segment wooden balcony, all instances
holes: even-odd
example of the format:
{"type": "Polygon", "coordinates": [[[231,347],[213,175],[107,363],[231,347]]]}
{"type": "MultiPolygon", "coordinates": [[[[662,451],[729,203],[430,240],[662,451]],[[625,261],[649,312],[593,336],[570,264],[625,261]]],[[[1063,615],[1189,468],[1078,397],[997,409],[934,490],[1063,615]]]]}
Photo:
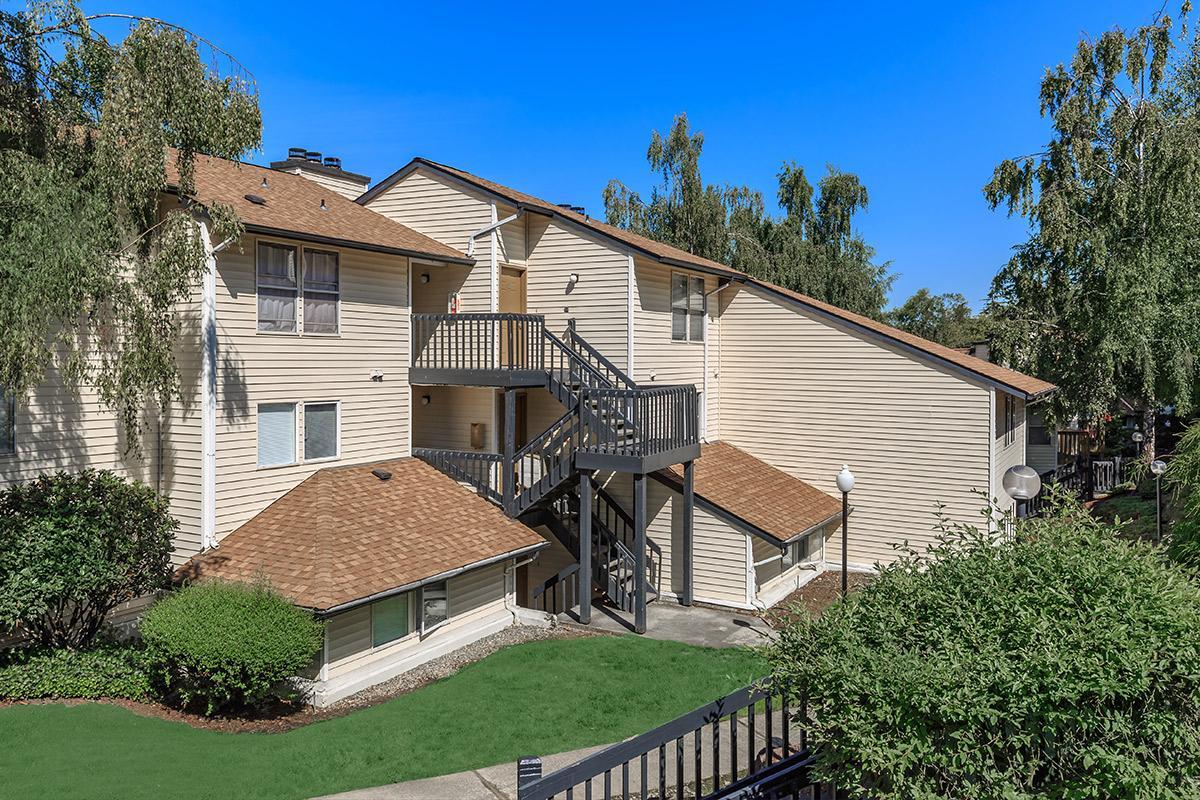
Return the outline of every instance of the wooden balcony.
{"type": "Polygon", "coordinates": [[[544,358],[545,318],[538,315],[500,313],[496,314],[412,314],[412,358],[410,382],[414,384],[431,384],[509,387],[546,386],[547,378],[544,358]]]}
{"type": "Polygon", "coordinates": [[[693,385],[625,388],[582,388],[580,402],[583,431],[582,441],[575,457],[576,468],[645,473],[692,460],[700,456],[699,406],[698,393],[693,385]]]}

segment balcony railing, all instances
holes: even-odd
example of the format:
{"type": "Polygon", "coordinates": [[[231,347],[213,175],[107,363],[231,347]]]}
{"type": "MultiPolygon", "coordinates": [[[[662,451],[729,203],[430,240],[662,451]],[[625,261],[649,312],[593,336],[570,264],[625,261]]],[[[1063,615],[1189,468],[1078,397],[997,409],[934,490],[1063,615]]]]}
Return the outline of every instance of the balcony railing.
{"type": "Polygon", "coordinates": [[[413,347],[412,368],[421,370],[493,372],[507,371],[544,372],[544,317],[537,315],[503,314],[412,314],[413,347]]]}
{"type": "Polygon", "coordinates": [[[691,384],[650,388],[623,389],[586,387],[580,391],[583,410],[585,451],[596,454],[642,458],[673,453],[683,448],[699,447],[699,404],[697,390],[691,384]]]}

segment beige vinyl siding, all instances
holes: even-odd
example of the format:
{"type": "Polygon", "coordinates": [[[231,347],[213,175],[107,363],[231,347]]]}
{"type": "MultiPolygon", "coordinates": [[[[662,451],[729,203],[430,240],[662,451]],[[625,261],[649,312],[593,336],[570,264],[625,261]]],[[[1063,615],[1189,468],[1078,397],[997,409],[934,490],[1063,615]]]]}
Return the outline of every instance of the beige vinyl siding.
{"type": "MultiPolygon", "coordinates": [[[[240,250],[233,246],[218,258],[217,321],[219,335],[216,504],[218,537],[228,534],[319,468],[408,456],[408,411],[409,323],[407,263],[403,257],[340,249],[340,334],[334,336],[258,333],[255,279],[255,238],[245,239],[240,250]],[[257,466],[257,408],[260,403],[340,401],[340,458],[330,461],[269,468],[257,466]],[[371,380],[373,370],[383,371],[383,381],[371,380]]],[[[301,410],[297,411],[297,454],[302,455],[303,431],[301,410]]]]}
{"type": "Polygon", "coordinates": [[[462,294],[463,289],[471,275],[472,268],[464,265],[450,264],[432,264],[414,261],[412,265],[413,276],[412,285],[412,312],[422,314],[448,314],[450,297],[455,292],[462,294]],[[423,276],[429,276],[428,282],[422,282],[423,276]]]}
{"type": "MultiPolygon", "coordinates": [[[[893,543],[928,544],[934,542],[934,513],[940,501],[951,518],[977,523],[980,500],[971,489],[989,490],[990,389],[876,339],[833,323],[756,288],[736,287],[722,292],[720,424],[721,438],[825,491],[836,493],[834,479],[842,464],[848,463],[858,479],[852,502],[850,561],[861,566],[894,558],[893,543]]],[[[827,558],[840,559],[840,543],[836,536],[828,544],[827,558]]]]}
{"type": "Polygon", "coordinates": [[[354,671],[382,667],[385,663],[411,660],[419,664],[421,651],[435,648],[442,642],[459,636],[473,627],[506,614],[507,583],[504,569],[508,561],[468,572],[450,579],[447,587],[450,617],[446,623],[422,639],[419,634],[418,592],[409,592],[409,608],[411,628],[409,635],[378,647],[373,647],[371,629],[371,605],[362,606],[330,617],[326,626],[326,679],[335,679],[354,671]]]}
{"type": "MultiPolygon", "coordinates": [[[[697,506],[694,513],[693,548],[694,597],[696,601],[745,607],[747,572],[746,552],[748,535],[697,506]]],[[[683,539],[682,495],[648,476],[647,481],[647,537],[662,549],[660,591],[677,595],[683,591],[683,563],[673,560],[673,554],[681,551],[683,539]]],[[[633,513],[632,476],[619,473],[608,478],[604,486],[628,513],[633,513]]]]}
{"type": "Polygon", "coordinates": [[[635,256],[634,319],[635,382],[651,385],[693,384],[699,392],[705,392],[706,438],[711,441],[719,439],[719,372],[716,368],[720,339],[719,295],[710,300],[706,323],[706,335],[709,354],[709,375],[706,389],[704,375],[706,342],[672,340],[671,277],[674,272],[704,279],[704,294],[714,291],[718,285],[715,277],[675,269],[635,256]]]}
{"type": "Polygon", "coordinates": [[[347,178],[341,178],[321,172],[311,171],[300,169],[287,169],[282,171],[301,176],[331,190],[348,199],[355,200],[366,191],[367,184],[347,178]]]}
{"type": "Polygon", "coordinates": [[[566,408],[548,390],[540,389],[529,389],[527,396],[527,432],[530,440],[542,433],[552,424],[562,417],[566,412],[566,408]]]}
{"type": "MultiPolygon", "coordinates": [[[[438,175],[416,170],[370,201],[367,207],[466,254],[471,233],[492,224],[492,204],[480,195],[438,175]]],[[[474,256],[476,263],[461,287],[461,313],[484,313],[492,311],[491,236],[484,235],[475,240],[474,256]]]]}
{"type": "Polygon", "coordinates": [[[483,438],[485,449],[495,452],[496,443],[492,420],[497,395],[491,388],[451,386],[413,386],[413,447],[461,450],[471,450],[470,432],[472,423],[481,423],[484,427],[483,438]],[[423,405],[422,398],[426,395],[430,397],[430,405],[423,405]]]}
{"type": "Polygon", "coordinates": [[[128,450],[128,441],[121,423],[91,387],[71,387],[52,364],[45,380],[24,399],[18,399],[15,409],[15,453],[0,456],[0,489],[60,470],[75,474],[86,469],[106,469],[132,480],[140,481],[169,496],[171,513],[181,525],[175,539],[174,563],[181,563],[198,551],[200,538],[200,411],[198,399],[199,375],[199,292],[195,292],[195,302],[188,301],[179,310],[181,327],[177,356],[184,401],[176,403],[161,420],[157,414],[147,414],[141,440],[141,454],[128,450]]]}
{"type": "Polygon", "coordinates": [[[994,443],[994,464],[991,497],[1001,511],[1014,508],[1014,502],[1003,489],[1003,476],[1009,468],[1026,463],[1026,443],[1025,404],[1023,399],[1013,396],[1015,425],[1011,443],[1006,443],[1005,424],[1005,392],[995,391],[994,443]]]}
{"type": "Polygon", "coordinates": [[[622,369],[627,368],[628,318],[628,256],[573,227],[542,215],[530,214],[528,222],[527,289],[527,305],[529,313],[545,315],[547,328],[559,336],[565,331],[571,318],[575,320],[578,332],[607,358],[622,369]],[[572,273],[579,274],[580,281],[573,285],[568,278],[572,273]]]}
{"type": "MultiPolygon", "coordinates": [[[[525,265],[527,255],[526,236],[528,216],[524,215],[501,226],[498,232],[498,258],[500,262],[519,266],[525,265]]],[[[516,208],[498,203],[497,210],[497,221],[502,220],[516,213],[516,208]]]]}

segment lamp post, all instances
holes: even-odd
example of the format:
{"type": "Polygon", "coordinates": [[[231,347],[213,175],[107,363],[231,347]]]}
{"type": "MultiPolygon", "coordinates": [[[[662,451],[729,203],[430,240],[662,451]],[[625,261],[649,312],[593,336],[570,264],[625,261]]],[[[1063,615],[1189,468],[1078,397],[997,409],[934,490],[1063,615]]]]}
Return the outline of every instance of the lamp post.
{"type": "Polygon", "coordinates": [[[841,597],[845,599],[848,589],[848,497],[855,485],[855,478],[848,465],[844,464],[836,477],[836,483],[839,490],[842,494],[842,545],[841,550],[842,562],[841,585],[841,597]]]}
{"type": "Polygon", "coordinates": [[[1161,544],[1162,540],[1162,512],[1161,489],[1161,478],[1167,467],[1166,462],[1160,459],[1154,459],[1150,465],[1150,471],[1154,474],[1156,483],[1156,543],[1161,544]]]}
{"type": "Polygon", "coordinates": [[[1005,491],[1016,502],[1016,518],[1021,519],[1026,518],[1028,511],[1028,502],[1037,496],[1041,490],[1041,480],[1036,470],[1026,465],[1018,465],[1010,468],[1006,471],[1002,479],[1002,485],[1005,491]]]}

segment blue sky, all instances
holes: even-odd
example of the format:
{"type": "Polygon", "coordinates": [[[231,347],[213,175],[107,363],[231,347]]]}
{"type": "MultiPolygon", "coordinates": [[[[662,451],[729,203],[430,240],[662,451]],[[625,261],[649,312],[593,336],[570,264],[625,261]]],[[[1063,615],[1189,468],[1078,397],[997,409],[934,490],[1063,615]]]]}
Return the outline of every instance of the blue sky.
{"type": "Polygon", "coordinates": [[[702,169],[707,182],[750,184],[772,199],[782,161],[797,160],[815,179],[828,163],[859,174],[870,191],[871,208],[859,221],[861,232],[900,276],[892,295],[897,303],[924,285],[936,292],[960,291],[978,307],[1011,246],[1024,238],[1024,224],[987,209],[980,191],[998,160],[1038,149],[1047,137],[1037,106],[1038,82],[1045,68],[1068,58],[1082,31],[1095,35],[1117,24],[1134,27],[1148,20],[1158,5],[1105,0],[991,3],[604,3],[355,3],[85,1],[85,10],[152,14],[187,27],[231,52],[253,73],[261,92],[265,150],[249,159],[261,163],[284,157],[288,146],[303,146],[342,157],[346,168],[380,179],[416,155],[444,161],[556,202],[572,202],[601,217],[603,187],[614,176],[643,191],[653,183],[644,157],[651,130],[668,128],[674,115],[684,111],[706,138],[702,169]]]}

